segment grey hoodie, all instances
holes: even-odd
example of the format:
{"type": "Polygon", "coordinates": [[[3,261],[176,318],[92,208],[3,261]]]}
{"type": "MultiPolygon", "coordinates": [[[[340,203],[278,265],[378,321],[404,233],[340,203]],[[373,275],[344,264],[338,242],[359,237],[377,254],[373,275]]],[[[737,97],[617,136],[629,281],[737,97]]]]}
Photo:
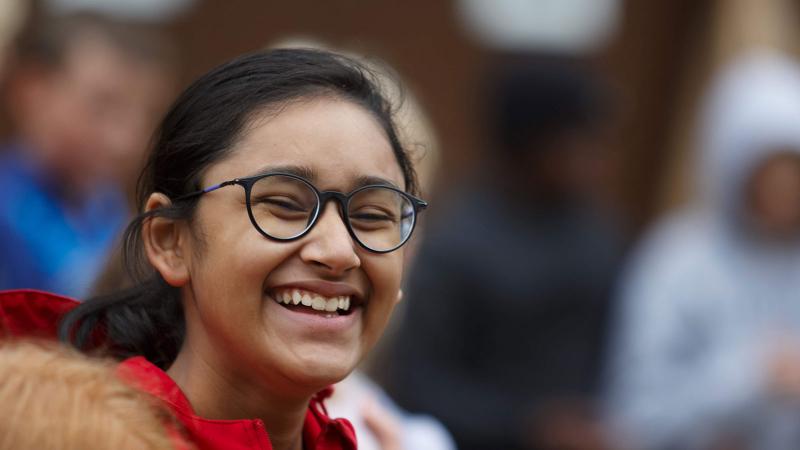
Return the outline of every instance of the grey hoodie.
{"type": "Polygon", "coordinates": [[[612,343],[608,392],[608,410],[613,422],[624,434],[626,443],[635,448],[702,448],[724,430],[735,428],[746,435],[744,442],[760,450],[800,448],[800,414],[792,417],[800,407],[785,399],[777,401],[768,394],[765,383],[767,361],[779,341],[794,340],[800,353],[800,242],[772,245],[742,224],[742,193],[746,180],[773,149],[782,148],[800,152],[800,70],[797,63],[772,52],[754,52],[727,66],[713,83],[701,115],[697,180],[699,195],[691,207],[662,219],[638,246],[620,285],[615,337],[612,343]]]}

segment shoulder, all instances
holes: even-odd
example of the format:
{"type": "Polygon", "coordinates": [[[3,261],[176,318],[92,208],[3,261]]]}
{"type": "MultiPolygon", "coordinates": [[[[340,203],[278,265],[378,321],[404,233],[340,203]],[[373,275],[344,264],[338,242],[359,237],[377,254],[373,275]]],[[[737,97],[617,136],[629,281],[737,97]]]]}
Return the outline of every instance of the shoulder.
{"type": "Polygon", "coordinates": [[[628,271],[643,277],[652,276],[671,279],[694,278],[706,276],[709,268],[714,267],[713,260],[716,256],[715,247],[718,238],[713,220],[700,214],[689,212],[681,212],[663,219],[655,224],[645,235],[630,257],[628,271]]]}
{"type": "Polygon", "coordinates": [[[5,189],[18,189],[36,184],[36,179],[34,165],[24,157],[23,153],[20,149],[14,148],[0,148],[0,185],[5,189]]]}
{"type": "Polygon", "coordinates": [[[59,322],[65,315],[79,304],[77,300],[51,293],[27,289],[0,292],[0,336],[11,337],[39,337],[53,339],[57,338],[57,330],[59,322]]]}

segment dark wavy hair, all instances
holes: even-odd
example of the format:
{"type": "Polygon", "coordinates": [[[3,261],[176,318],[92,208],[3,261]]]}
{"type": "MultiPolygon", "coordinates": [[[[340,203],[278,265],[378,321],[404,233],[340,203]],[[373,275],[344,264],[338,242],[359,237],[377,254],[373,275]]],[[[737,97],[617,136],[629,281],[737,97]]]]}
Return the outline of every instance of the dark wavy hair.
{"type": "MultiPolygon", "coordinates": [[[[198,189],[203,171],[226,156],[247,127],[253,115],[268,108],[277,108],[295,100],[333,95],[361,105],[375,117],[385,132],[403,174],[407,190],[414,195],[418,190],[416,176],[409,156],[400,141],[393,117],[393,108],[381,92],[378,76],[359,62],[331,52],[305,49],[277,49],[242,56],[214,69],[197,80],[181,94],[163,120],[154,136],[152,150],[137,185],[137,201],[142,209],[150,193],[159,192],[173,199],[198,189]]],[[[109,343],[102,349],[119,359],[140,354],[164,370],[175,360],[184,338],[185,322],[179,289],[171,286],[152,268],[144,255],[141,232],[143,223],[154,216],[180,220],[191,220],[197,203],[196,197],[161,208],[139,214],[125,230],[123,245],[123,259],[134,286],[115,293],[88,299],[66,315],[59,327],[59,338],[84,351],[97,350],[97,342],[109,343]]]]}

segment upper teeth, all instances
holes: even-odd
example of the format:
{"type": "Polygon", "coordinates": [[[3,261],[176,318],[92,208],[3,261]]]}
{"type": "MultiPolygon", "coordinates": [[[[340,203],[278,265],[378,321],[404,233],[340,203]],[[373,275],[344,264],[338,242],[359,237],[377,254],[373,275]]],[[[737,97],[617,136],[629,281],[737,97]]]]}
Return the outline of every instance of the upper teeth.
{"type": "Polygon", "coordinates": [[[348,311],[350,306],[350,296],[325,297],[315,293],[298,289],[289,289],[275,292],[273,298],[279,303],[309,306],[315,310],[333,312],[338,310],[348,311]]]}

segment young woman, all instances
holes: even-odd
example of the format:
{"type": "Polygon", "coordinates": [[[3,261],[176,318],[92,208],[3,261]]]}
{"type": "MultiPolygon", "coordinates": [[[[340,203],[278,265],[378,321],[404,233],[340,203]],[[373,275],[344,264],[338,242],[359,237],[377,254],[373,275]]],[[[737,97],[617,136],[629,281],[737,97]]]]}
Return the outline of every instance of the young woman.
{"type": "Polygon", "coordinates": [[[345,421],[328,419],[319,400],[326,387],[344,378],[375,344],[400,296],[404,244],[408,241],[425,202],[413,196],[417,189],[413,167],[397,136],[390,108],[368,71],[352,60],[327,52],[295,49],[257,53],[239,58],[202,76],[180,96],[158,130],[151,155],[140,180],[138,199],[144,211],[128,228],[125,242],[128,262],[137,275],[137,285],[118,294],[92,299],[72,309],[61,322],[60,337],[87,351],[99,347],[126,361],[121,364],[142,388],[164,399],[185,427],[188,438],[198,448],[273,448],[277,450],[356,448],[352,428],[345,421]]]}

